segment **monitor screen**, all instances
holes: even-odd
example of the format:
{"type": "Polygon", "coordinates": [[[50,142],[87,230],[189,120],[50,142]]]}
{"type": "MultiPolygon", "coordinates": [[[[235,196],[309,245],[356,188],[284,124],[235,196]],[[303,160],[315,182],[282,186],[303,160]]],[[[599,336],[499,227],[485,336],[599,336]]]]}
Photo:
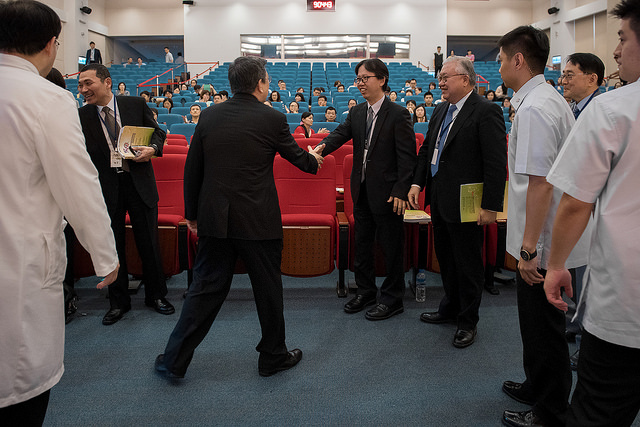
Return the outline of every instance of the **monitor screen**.
{"type": "Polygon", "coordinates": [[[552,57],[552,64],[561,64],[561,56],[559,55],[552,57]]]}
{"type": "Polygon", "coordinates": [[[84,65],[85,65],[87,61],[86,62],[86,57],[82,56],[79,56],[78,59],[78,63],[84,65]]]}

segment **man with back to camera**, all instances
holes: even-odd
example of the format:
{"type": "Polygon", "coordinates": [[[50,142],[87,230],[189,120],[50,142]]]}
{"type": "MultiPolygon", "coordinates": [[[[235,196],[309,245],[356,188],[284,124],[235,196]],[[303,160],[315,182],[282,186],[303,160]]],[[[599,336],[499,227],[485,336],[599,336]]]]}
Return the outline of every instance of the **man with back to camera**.
{"type": "Polygon", "coordinates": [[[418,198],[421,189],[425,187],[425,206],[430,204],[436,254],[440,264],[442,281],[445,293],[437,311],[421,313],[420,320],[429,323],[457,323],[457,330],[452,341],[455,347],[464,348],[474,343],[479,319],[479,310],[484,282],[484,267],[482,253],[484,241],[484,226],[495,222],[499,211],[503,210],[507,160],[505,125],[501,108],[474,92],[476,77],[472,62],[463,57],[453,57],[446,60],[438,78],[446,102],[440,103],[433,112],[425,140],[420,150],[411,188],[408,194],[409,202],[414,209],[420,209],[418,198]],[[481,206],[473,222],[462,222],[460,210],[462,185],[483,183],[481,206]]]}
{"type": "Polygon", "coordinates": [[[110,325],[119,321],[131,308],[131,299],[128,292],[128,278],[125,243],[125,217],[129,214],[136,245],[142,262],[146,305],[161,314],[173,314],[175,310],[171,303],[166,300],[167,289],[158,244],[157,224],[158,210],[158,194],[152,165],[150,161],[152,156],[161,156],[166,134],[159,127],[143,98],[127,96],[116,97],[111,93],[112,81],[108,70],[104,65],[93,64],[83,67],[78,78],[78,91],[85,99],[86,105],[78,110],[86,143],[86,149],[98,171],[104,199],[108,208],[121,267],[117,279],[109,288],[110,308],[102,320],[103,325],[110,325]],[[124,160],[115,149],[120,129],[125,125],[151,127],[155,129],[149,146],[132,147],[137,156],[131,160],[124,160]]]}
{"type": "MultiPolygon", "coordinates": [[[[562,83],[564,90],[563,96],[572,100],[571,108],[576,119],[591,101],[600,94],[599,88],[604,79],[605,65],[597,56],[591,53],[574,53],[568,57],[563,74],[559,79],[559,84],[562,83]]],[[[576,341],[577,349],[570,359],[570,365],[573,371],[577,368],[581,336],[581,315],[574,319],[576,313],[575,304],[567,311],[566,319],[567,323],[566,332],[567,339],[576,341]]],[[[572,290],[574,303],[577,303],[581,293],[582,277],[584,273],[584,267],[576,270],[575,286],[572,290]]]]}
{"type": "Polygon", "coordinates": [[[185,167],[185,215],[189,228],[199,236],[199,246],[193,270],[194,280],[188,291],[180,318],[171,335],[164,352],[156,358],[155,369],[168,378],[183,378],[196,349],[211,327],[230,289],[237,257],[242,259],[250,277],[263,336],[256,349],[259,353],[258,368],[260,376],[268,376],[294,367],[303,357],[300,349],[288,351],[285,341],[285,325],[283,313],[283,290],[280,270],[283,244],[281,215],[273,173],[273,160],[277,153],[303,171],[315,174],[322,163],[322,157],[314,151],[307,153],[299,147],[292,136],[284,114],[263,104],[269,93],[269,77],[265,67],[267,60],[251,57],[239,57],[229,66],[228,77],[234,96],[227,102],[205,109],[202,113],[190,146],[185,167]]]}
{"type": "MultiPolygon", "coordinates": [[[[528,26],[521,26],[504,35],[499,41],[501,65],[500,72],[506,86],[516,91],[511,100],[516,112],[508,144],[509,186],[507,233],[507,251],[518,260],[516,276],[518,312],[523,349],[523,364],[526,380],[522,383],[507,381],[503,382],[503,391],[515,400],[532,405],[532,409],[527,411],[504,411],[502,421],[507,426],[543,425],[548,426],[564,425],[571,384],[568,348],[565,336],[565,323],[564,314],[546,302],[543,284],[549,257],[553,221],[562,193],[546,181],[546,177],[575,120],[568,104],[555,88],[545,82],[543,73],[549,53],[549,40],[541,30],[528,26]]],[[[588,231],[567,261],[567,267],[573,268],[587,264],[588,231]]]]}
{"type": "Polygon", "coordinates": [[[366,101],[351,108],[347,117],[341,125],[322,141],[323,154],[329,154],[353,138],[353,167],[351,175],[351,188],[354,205],[355,231],[355,259],[354,264],[357,295],[343,306],[346,313],[358,313],[370,305],[377,304],[365,313],[367,320],[383,320],[403,312],[403,297],[405,288],[403,266],[403,242],[404,236],[403,215],[408,203],[406,199],[410,186],[416,159],[415,136],[410,114],[405,108],[389,100],[384,94],[388,87],[389,72],[385,64],[380,59],[368,59],[360,62],[355,69],[356,76],[355,83],[366,101]],[[374,249],[376,239],[380,245],[384,254],[386,270],[386,277],[381,285],[379,298],[375,274],[374,249]]]}
{"type": "Polygon", "coordinates": [[[63,214],[73,227],[80,242],[90,253],[96,273],[106,278],[97,287],[102,288],[114,281],[119,268],[114,240],[96,171],[85,149],[75,101],[69,92],[44,79],[51,69],[56,58],[62,25],[58,15],[48,6],[36,1],[0,2],[0,79],[4,87],[0,94],[0,132],[3,144],[11,147],[11,154],[0,157],[0,271],[0,404],[0,425],[36,426],[43,425],[51,390],[63,374],[64,339],[63,280],[66,265],[63,214]]]}
{"type": "Polygon", "coordinates": [[[555,220],[549,265],[544,286],[548,301],[561,310],[567,310],[567,305],[561,298],[562,288],[570,297],[572,290],[570,276],[564,268],[566,258],[593,215],[594,227],[590,247],[589,265],[579,309],[584,315],[584,327],[577,384],[573,394],[566,426],[571,427],[594,425],[632,426],[640,411],[640,300],[640,278],[638,240],[640,200],[637,196],[637,187],[640,180],[640,75],[640,5],[637,1],[623,0],[610,13],[620,19],[619,43],[614,52],[620,77],[631,83],[592,99],[577,121],[548,176],[548,181],[564,192],[555,220]]]}
{"type": "Polygon", "coordinates": [[[102,59],[100,50],[95,47],[95,44],[92,40],[90,43],[90,49],[87,50],[86,55],[86,64],[90,64],[95,63],[102,64],[102,59]]]}

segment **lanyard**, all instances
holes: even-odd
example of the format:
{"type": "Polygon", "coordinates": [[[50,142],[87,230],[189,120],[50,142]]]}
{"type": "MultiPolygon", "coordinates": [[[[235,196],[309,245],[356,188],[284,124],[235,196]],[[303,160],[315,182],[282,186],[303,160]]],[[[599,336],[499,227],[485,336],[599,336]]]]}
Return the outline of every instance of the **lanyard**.
{"type": "MultiPolygon", "coordinates": [[[[587,101],[581,109],[580,107],[580,112],[584,111],[584,110],[588,104],[589,104],[594,97],[596,93],[600,89],[595,89],[597,90],[593,92],[587,101]]],[[[576,108],[578,108],[578,104],[576,102],[576,108]]]]}

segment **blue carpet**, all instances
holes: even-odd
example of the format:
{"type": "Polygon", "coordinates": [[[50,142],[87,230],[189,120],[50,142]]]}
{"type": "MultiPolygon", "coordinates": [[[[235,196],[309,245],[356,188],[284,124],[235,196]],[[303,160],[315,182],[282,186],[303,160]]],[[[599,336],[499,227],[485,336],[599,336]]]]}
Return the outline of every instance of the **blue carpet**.
{"type": "MultiPolygon", "coordinates": [[[[412,426],[498,426],[503,409],[524,410],[529,408],[508,398],[500,389],[503,380],[521,380],[523,375],[514,286],[500,286],[501,296],[483,295],[476,343],[465,350],[452,347],[455,325],[427,325],[418,319],[421,312],[436,309],[442,295],[439,275],[428,274],[427,303],[416,303],[408,289],[405,298],[405,312],[386,321],[372,322],[366,320],[363,313],[348,315],[341,309],[346,300],[337,298],[335,291],[337,276],[335,272],[329,276],[307,279],[284,277],[287,342],[290,349],[298,347],[304,351],[303,360],[295,368],[268,378],[258,377],[256,345],[260,338],[260,330],[247,275],[236,275],[230,294],[208,336],[197,350],[184,380],[171,383],[155,374],[153,364],[156,355],[162,352],[179,314],[163,316],[144,306],[144,294],[142,290],[132,297],[132,310],[114,326],[102,326],[101,320],[109,306],[104,294],[94,289],[96,278],[84,279],[76,285],[80,296],[78,316],[66,328],[66,371],[60,383],[53,388],[45,426],[285,426],[365,425],[412,426]]],[[[169,279],[169,298],[179,312],[186,283],[186,273],[169,279]]]]}

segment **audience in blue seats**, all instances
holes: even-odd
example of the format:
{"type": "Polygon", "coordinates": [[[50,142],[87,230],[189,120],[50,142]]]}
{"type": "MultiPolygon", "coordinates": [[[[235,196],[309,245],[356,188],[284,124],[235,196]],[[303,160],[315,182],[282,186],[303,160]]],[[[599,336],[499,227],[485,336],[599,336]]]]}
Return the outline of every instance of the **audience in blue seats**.
{"type": "Polygon", "coordinates": [[[428,122],[426,115],[426,110],[424,106],[424,104],[420,104],[420,105],[416,107],[413,113],[413,123],[419,123],[428,122]]]}
{"type": "Polygon", "coordinates": [[[434,102],[433,104],[434,99],[433,94],[429,91],[425,93],[423,97],[424,101],[424,104],[426,107],[430,107],[434,106],[434,102]]]}
{"type": "Polygon", "coordinates": [[[275,90],[271,92],[270,97],[270,101],[275,102],[282,102],[280,94],[278,91],[275,90]]]}
{"type": "Polygon", "coordinates": [[[336,120],[337,114],[337,110],[333,107],[327,107],[326,111],[325,112],[325,122],[335,122],[336,120]]]}
{"type": "Polygon", "coordinates": [[[190,111],[191,119],[187,119],[187,117],[183,116],[185,123],[190,123],[197,124],[201,113],[201,108],[199,105],[195,104],[190,107],[190,111]]]}
{"type": "Polygon", "coordinates": [[[407,111],[408,109],[410,113],[413,114],[416,107],[417,106],[415,101],[411,100],[407,100],[409,101],[406,101],[406,105],[407,111]]]}
{"type": "Polygon", "coordinates": [[[167,108],[169,115],[171,112],[172,107],[173,109],[173,100],[169,97],[168,97],[164,99],[162,104],[164,108],[167,108]]]}
{"type": "Polygon", "coordinates": [[[126,85],[124,82],[120,82],[118,85],[118,89],[116,95],[121,96],[129,96],[130,94],[131,93],[127,90],[126,89],[126,85]]]}
{"type": "MultiPolygon", "coordinates": [[[[314,120],[312,112],[303,112],[301,119],[301,124],[294,130],[294,134],[303,134],[307,138],[311,137],[316,132],[311,128],[314,120]]],[[[325,128],[320,128],[317,133],[329,133],[329,131],[325,128]]]]}
{"type": "Polygon", "coordinates": [[[294,101],[292,101],[286,109],[287,113],[298,113],[299,111],[299,106],[298,102],[294,101]]]}
{"type": "Polygon", "coordinates": [[[491,102],[496,101],[495,96],[495,91],[491,90],[487,90],[489,91],[485,92],[485,98],[491,102]]]}
{"type": "Polygon", "coordinates": [[[392,102],[396,102],[398,98],[397,92],[395,91],[391,91],[389,94],[389,98],[392,102]]]}

